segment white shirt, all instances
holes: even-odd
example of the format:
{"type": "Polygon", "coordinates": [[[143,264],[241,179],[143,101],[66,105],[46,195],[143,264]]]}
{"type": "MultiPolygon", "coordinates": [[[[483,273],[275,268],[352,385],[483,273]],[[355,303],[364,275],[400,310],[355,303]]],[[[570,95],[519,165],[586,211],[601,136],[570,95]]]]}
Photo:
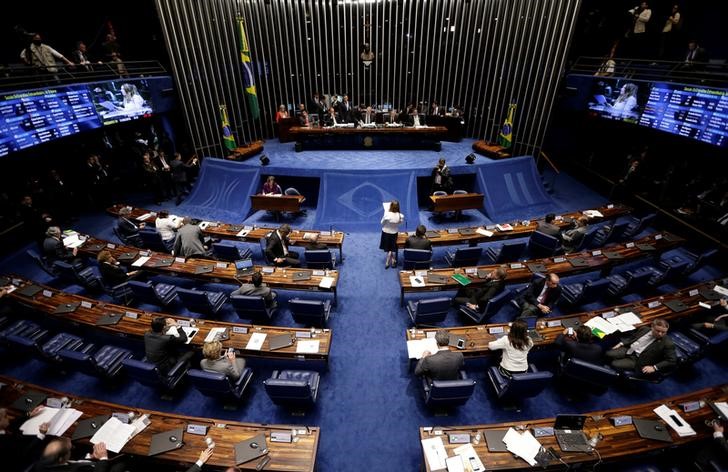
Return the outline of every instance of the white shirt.
{"type": "Polygon", "coordinates": [[[413,126],[420,126],[419,115],[413,115],[413,126]]]}
{"type": "Polygon", "coordinates": [[[180,227],[180,223],[175,216],[170,215],[168,218],[157,218],[155,222],[155,226],[157,230],[160,234],[161,238],[166,241],[176,238],[176,230],[180,227]]]}
{"type": "Polygon", "coordinates": [[[496,340],[488,343],[488,348],[491,350],[503,350],[502,360],[501,358],[500,366],[505,369],[512,372],[524,372],[528,370],[528,353],[533,345],[533,341],[529,339],[529,344],[526,350],[522,350],[516,349],[510,342],[508,336],[504,336],[496,340]]]}
{"type": "Polygon", "coordinates": [[[627,352],[628,355],[635,353],[638,356],[650,345],[656,340],[653,335],[651,329],[650,331],[631,344],[627,352]]]}
{"type": "Polygon", "coordinates": [[[382,226],[382,232],[390,234],[394,234],[398,233],[398,228],[400,224],[404,221],[404,216],[400,213],[394,213],[386,211],[383,216],[380,222],[382,226]]]}
{"type": "Polygon", "coordinates": [[[276,230],[276,233],[280,241],[283,248],[284,256],[288,256],[289,253],[285,239],[285,238],[282,237],[278,230],[276,230]]]}
{"type": "Polygon", "coordinates": [[[671,32],[674,27],[674,25],[678,24],[680,20],[680,14],[681,13],[677,12],[666,20],[666,22],[662,32],[665,33],[671,32]]]}
{"type": "MultiPolygon", "coordinates": [[[[646,33],[646,23],[650,21],[651,15],[651,9],[647,8],[648,9],[643,10],[635,20],[634,25],[633,33],[637,34],[646,33]]],[[[634,14],[639,7],[635,7],[635,9],[630,10],[630,14],[634,14]]]]}

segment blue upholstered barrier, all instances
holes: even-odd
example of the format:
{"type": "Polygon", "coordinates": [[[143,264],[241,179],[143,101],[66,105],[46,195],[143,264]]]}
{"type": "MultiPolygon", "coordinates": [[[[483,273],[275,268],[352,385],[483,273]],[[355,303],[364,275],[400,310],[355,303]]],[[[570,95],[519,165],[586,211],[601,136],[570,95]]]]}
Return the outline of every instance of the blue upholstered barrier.
{"type": "Polygon", "coordinates": [[[394,171],[384,172],[378,170],[372,171],[337,172],[327,171],[322,174],[318,203],[316,227],[326,228],[330,225],[342,229],[371,229],[379,227],[383,211],[382,202],[397,199],[400,203],[400,210],[405,216],[406,227],[413,230],[419,223],[415,172],[409,171],[394,171]]]}
{"type": "Polygon", "coordinates": [[[180,214],[207,219],[235,222],[240,221],[246,217],[250,209],[250,195],[256,192],[259,181],[259,170],[235,161],[229,161],[213,158],[205,158],[202,163],[200,174],[191,193],[180,206],[180,214]]]}
{"type": "Polygon", "coordinates": [[[490,163],[488,166],[477,167],[477,183],[485,197],[485,210],[489,218],[494,221],[506,221],[512,219],[518,219],[559,210],[559,205],[546,193],[532,156],[523,156],[490,163]]]}

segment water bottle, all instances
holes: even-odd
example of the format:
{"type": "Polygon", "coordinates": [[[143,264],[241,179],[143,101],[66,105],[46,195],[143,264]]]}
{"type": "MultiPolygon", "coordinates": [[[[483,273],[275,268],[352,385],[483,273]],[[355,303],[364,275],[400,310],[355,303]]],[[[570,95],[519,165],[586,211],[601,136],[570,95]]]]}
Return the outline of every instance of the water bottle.
{"type": "Polygon", "coordinates": [[[209,436],[205,438],[205,442],[206,442],[208,448],[213,448],[215,447],[215,443],[213,439],[209,436]]]}
{"type": "Polygon", "coordinates": [[[477,445],[480,441],[481,439],[481,435],[480,431],[478,431],[474,438],[474,439],[473,443],[477,445]]]}

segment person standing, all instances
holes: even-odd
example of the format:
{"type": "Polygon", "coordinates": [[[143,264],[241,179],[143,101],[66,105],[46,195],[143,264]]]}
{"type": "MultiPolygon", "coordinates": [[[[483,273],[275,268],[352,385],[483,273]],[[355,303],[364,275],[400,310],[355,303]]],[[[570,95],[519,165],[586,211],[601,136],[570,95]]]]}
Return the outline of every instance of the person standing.
{"type": "Polygon", "coordinates": [[[652,12],[647,2],[641,2],[641,4],[628,11],[633,16],[633,24],[631,32],[633,51],[634,56],[640,58],[644,57],[646,53],[646,44],[648,39],[647,32],[647,26],[651,18],[652,12]]]}
{"type": "Polygon", "coordinates": [[[30,45],[21,52],[20,57],[26,64],[38,68],[40,72],[57,73],[58,69],[56,59],[63,61],[67,66],[73,66],[74,64],[62,54],[51,47],[43,43],[42,36],[37,32],[33,37],[30,45]]]}
{"type": "Polygon", "coordinates": [[[380,248],[387,253],[385,268],[396,267],[397,261],[397,238],[399,227],[404,221],[404,216],[400,211],[400,206],[398,200],[394,200],[389,203],[389,207],[385,211],[380,223],[382,226],[382,231],[380,241],[380,248]]]}
{"type": "Polygon", "coordinates": [[[208,256],[208,249],[205,245],[205,239],[199,226],[192,224],[191,218],[185,217],[182,222],[184,224],[178,229],[172,254],[176,256],[187,258],[203,258],[208,256]]]}
{"type": "Polygon", "coordinates": [[[449,194],[452,190],[453,182],[450,169],[446,164],[446,159],[441,158],[433,169],[431,174],[432,178],[431,195],[436,191],[444,191],[449,194]]]}

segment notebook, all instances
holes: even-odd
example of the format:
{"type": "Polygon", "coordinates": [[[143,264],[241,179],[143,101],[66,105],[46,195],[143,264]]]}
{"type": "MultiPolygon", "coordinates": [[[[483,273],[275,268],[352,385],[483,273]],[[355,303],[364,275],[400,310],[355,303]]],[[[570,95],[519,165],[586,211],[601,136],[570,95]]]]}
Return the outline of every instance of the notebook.
{"type": "Polygon", "coordinates": [[[527,266],[532,273],[544,273],[548,270],[547,269],[545,265],[540,263],[531,263],[527,264],[527,266]]]}
{"type": "Polygon", "coordinates": [[[264,434],[260,434],[247,440],[242,441],[234,445],[235,457],[235,464],[238,465],[251,461],[267,453],[268,451],[266,440],[264,434]]]}
{"type": "Polygon", "coordinates": [[[303,281],[311,279],[311,273],[307,271],[300,271],[294,273],[292,279],[294,282],[299,281],[303,281]]]}
{"type": "Polygon", "coordinates": [[[581,324],[580,320],[577,318],[566,318],[561,320],[561,325],[566,328],[570,327],[574,329],[580,326],[581,324]]]}
{"type": "Polygon", "coordinates": [[[471,280],[466,276],[462,274],[455,274],[451,276],[451,277],[461,285],[465,286],[470,284],[471,280]]]}
{"type": "Polygon", "coordinates": [[[618,252],[610,251],[603,251],[602,254],[610,260],[624,259],[624,256],[618,252]]]}
{"type": "Polygon", "coordinates": [[[160,259],[152,261],[149,265],[149,266],[157,268],[170,266],[174,263],[174,259],[172,258],[162,258],[164,259],[160,259]]]}
{"type": "Polygon", "coordinates": [[[288,334],[280,334],[282,335],[271,336],[269,339],[269,350],[271,351],[279,349],[293,345],[295,338],[288,334]]]}
{"type": "Polygon", "coordinates": [[[240,260],[235,261],[236,272],[236,276],[243,276],[251,274],[254,272],[254,268],[252,259],[244,259],[240,260]]]}
{"type": "Polygon", "coordinates": [[[650,251],[654,251],[656,250],[655,246],[654,246],[650,244],[636,244],[636,247],[642,251],[646,251],[646,252],[650,251]]]}
{"type": "Polygon", "coordinates": [[[662,422],[655,420],[633,418],[633,423],[640,437],[669,443],[673,442],[672,437],[666,426],[662,422]]]}
{"type": "Polygon", "coordinates": [[[557,415],[554,425],[554,432],[560,447],[565,452],[587,452],[591,450],[584,432],[583,427],[587,417],[584,415],[557,415]]]}
{"type": "Polygon", "coordinates": [[[184,432],[182,428],[177,428],[175,429],[153,435],[151,439],[149,452],[148,455],[151,456],[159,454],[176,449],[181,448],[184,444],[183,437],[184,432]]]}
{"type": "Polygon", "coordinates": [[[488,451],[493,452],[507,452],[508,450],[506,444],[502,441],[508,430],[484,430],[484,436],[488,450],[488,451]]]}
{"type": "Polygon", "coordinates": [[[688,309],[690,307],[684,303],[680,300],[666,300],[668,301],[663,301],[663,304],[668,307],[668,308],[674,312],[681,312],[688,309]]]}
{"type": "Polygon", "coordinates": [[[195,274],[202,274],[209,273],[214,271],[214,266],[212,265],[205,265],[203,266],[196,266],[195,269],[195,274]]]}

